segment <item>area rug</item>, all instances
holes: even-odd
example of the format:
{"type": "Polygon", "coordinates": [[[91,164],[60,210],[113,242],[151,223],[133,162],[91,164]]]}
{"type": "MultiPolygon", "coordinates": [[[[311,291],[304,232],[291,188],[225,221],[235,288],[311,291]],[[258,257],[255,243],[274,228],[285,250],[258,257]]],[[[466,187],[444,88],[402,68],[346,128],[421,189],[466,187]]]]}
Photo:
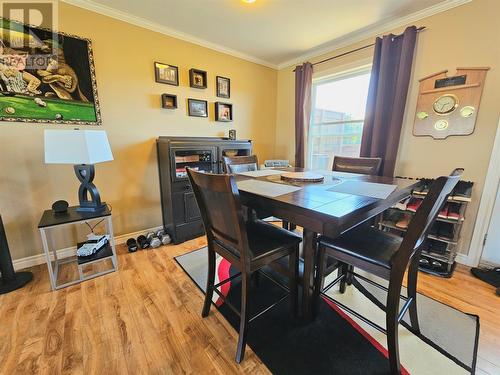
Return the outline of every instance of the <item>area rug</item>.
{"type": "MultiPolygon", "coordinates": [[[[389,374],[386,345],[386,336],[352,315],[322,299],[317,317],[313,322],[307,322],[290,316],[288,302],[281,303],[251,323],[247,343],[273,374],[389,374]]],[[[408,330],[408,316],[399,327],[400,356],[403,374],[474,374],[479,332],[479,318],[475,315],[467,314],[420,294],[417,299],[421,332],[418,336],[408,330]]],[[[357,278],[344,294],[338,293],[338,288],[334,287],[329,291],[330,295],[380,325],[385,327],[385,317],[381,302],[385,300],[384,292],[357,278]]],[[[207,269],[207,249],[203,248],[177,257],[176,261],[204,293],[207,269]]],[[[251,312],[257,312],[282,297],[285,292],[266,278],[261,276],[258,286],[252,285],[250,301],[251,312]]],[[[241,279],[237,277],[221,287],[221,291],[232,304],[239,308],[240,302],[241,279]]],[[[214,305],[237,331],[239,317],[214,293],[214,305]]],[[[218,257],[216,279],[223,280],[237,272],[225,258],[218,257]]],[[[281,277],[270,270],[264,270],[276,278],[281,277]]]]}

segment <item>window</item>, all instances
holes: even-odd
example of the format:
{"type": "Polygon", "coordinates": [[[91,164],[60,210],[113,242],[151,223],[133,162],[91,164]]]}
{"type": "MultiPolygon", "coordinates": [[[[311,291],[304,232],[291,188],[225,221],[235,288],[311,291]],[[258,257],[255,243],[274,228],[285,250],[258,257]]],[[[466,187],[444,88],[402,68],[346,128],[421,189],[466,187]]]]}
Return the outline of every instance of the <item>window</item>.
{"type": "Polygon", "coordinates": [[[308,151],[307,166],[312,169],[331,169],[334,155],[354,157],[359,157],[361,141],[371,68],[364,67],[358,70],[343,73],[324,79],[320,79],[313,82],[312,93],[312,106],[311,119],[308,140],[308,151]]]}

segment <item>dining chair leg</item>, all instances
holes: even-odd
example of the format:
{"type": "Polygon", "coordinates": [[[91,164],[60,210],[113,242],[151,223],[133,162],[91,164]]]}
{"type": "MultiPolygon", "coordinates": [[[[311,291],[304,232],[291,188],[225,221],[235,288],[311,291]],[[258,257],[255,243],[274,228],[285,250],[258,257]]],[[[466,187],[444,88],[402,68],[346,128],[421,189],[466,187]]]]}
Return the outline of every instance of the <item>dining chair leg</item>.
{"type": "Polygon", "coordinates": [[[319,311],[320,301],[320,294],[323,288],[323,282],[325,269],[326,261],[325,249],[320,246],[317,252],[317,268],[314,283],[314,291],[313,300],[314,306],[313,313],[315,317],[319,311]]]}
{"type": "Polygon", "coordinates": [[[289,222],[284,220],[282,220],[282,228],[288,230],[289,228],[289,222]]]}
{"type": "Polygon", "coordinates": [[[216,254],[209,244],[208,249],[208,270],[206,287],[206,291],[203,309],[202,312],[202,317],[208,316],[210,309],[212,301],[213,295],[213,291],[215,283],[216,254]]]}
{"type": "Polygon", "coordinates": [[[387,298],[386,313],[387,346],[389,355],[390,369],[392,375],[400,375],[399,345],[398,340],[398,319],[400,296],[401,287],[403,275],[399,276],[395,276],[391,275],[391,276],[387,298]]]}
{"type": "Polygon", "coordinates": [[[290,223],[289,224],[289,229],[290,231],[294,231],[296,228],[297,227],[296,224],[290,223]]]}
{"type": "Polygon", "coordinates": [[[346,286],[348,274],[347,272],[348,268],[348,266],[346,263],[342,263],[340,267],[337,269],[339,270],[338,272],[344,275],[344,276],[340,282],[339,285],[339,292],[343,294],[346,290],[346,286]]]}
{"type": "Polygon", "coordinates": [[[420,254],[418,253],[414,255],[409,267],[407,279],[407,283],[408,297],[413,299],[413,301],[409,308],[410,321],[412,329],[416,334],[420,333],[417,309],[417,289],[418,267],[420,254]]]}
{"type": "Polygon", "coordinates": [[[312,300],[313,296],[310,290],[314,288],[314,276],[316,255],[317,243],[317,233],[304,228],[303,233],[303,239],[302,244],[304,261],[302,297],[303,316],[305,320],[311,320],[313,311],[314,304],[312,300]]]}
{"type": "Polygon", "coordinates": [[[299,263],[299,246],[297,245],[293,253],[289,254],[289,277],[290,301],[290,305],[292,316],[296,317],[298,308],[298,293],[299,263]]]}
{"type": "Polygon", "coordinates": [[[352,273],[353,271],[354,273],[354,266],[350,265],[347,265],[346,271],[346,275],[345,280],[346,280],[346,284],[350,286],[351,284],[352,286],[353,278],[354,277],[352,273]]]}
{"type": "Polygon", "coordinates": [[[244,357],[247,336],[248,326],[248,322],[249,318],[248,316],[250,280],[250,273],[247,271],[243,271],[242,274],[241,304],[240,317],[240,322],[239,335],[236,354],[235,361],[240,364],[244,357]]]}

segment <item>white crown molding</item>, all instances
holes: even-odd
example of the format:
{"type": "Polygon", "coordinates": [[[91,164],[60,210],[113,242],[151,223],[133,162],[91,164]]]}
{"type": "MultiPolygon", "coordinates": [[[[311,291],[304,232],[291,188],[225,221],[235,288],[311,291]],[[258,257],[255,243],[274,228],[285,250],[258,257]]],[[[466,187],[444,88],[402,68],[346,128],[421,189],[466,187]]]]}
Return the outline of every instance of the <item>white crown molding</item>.
{"type": "Polygon", "coordinates": [[[278,69],[277,65],[261,59],[233,49],[187,34],[148,20],[144,18],[135,16],[121,11],[95,2],[91,0],[62,0],[62,2],[88,10],[100,14],[125,22],[153,31],[191,43],[242,59],[248,61],[255,63],[274,69],[278,69]]]}
{"type": "Polygon", "coordinates": [[[362,41],[366,39],[395,29],[420,20],[471,2],[473,0],[446,0],[437,4],[405,16],[389,20],[367,27],[358,30],[335,39],[330,42],[325,46],[318,48],[314,48],[302,55],[277,65],[279,70],[298,64],[308,60],[348,46],[362,41]]]}
{"type": "Polygon", "coordinates": [[[448,10],[470,2],[473,0],[446,0],[435,5],[413,13],[409,15],[390,20],[358,30],[333,40],[323,47],[310,49],[307,53],[279,64],[275,64],[233,49],[184,33],[162,25],[95,2],[91,0],[61,0],[65,3],[75,6],[125,22],[153,31],[198,45],[245,60],[278,70],[280,70],[315,57],[322,55],[358,42],[408,24],[448,10]]]}

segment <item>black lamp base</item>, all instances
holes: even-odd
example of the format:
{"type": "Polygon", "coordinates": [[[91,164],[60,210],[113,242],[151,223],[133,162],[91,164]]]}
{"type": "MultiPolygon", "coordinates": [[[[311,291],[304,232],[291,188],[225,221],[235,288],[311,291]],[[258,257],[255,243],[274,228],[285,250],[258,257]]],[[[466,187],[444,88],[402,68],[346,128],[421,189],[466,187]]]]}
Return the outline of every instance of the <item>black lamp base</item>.
{"type": "Polygon", "coordinates": [[[33,274],[30,272],[24,271],[15,273],[15,277],[13,279],[6,281],[2,278],[0,278],[0,295],[8,293],[21,288],[31,281],[33,278],[33,274]]]}
{"type": "Polygon", "coordinates": [[[94,165],[88,164],[82,164],[80,165],[74,165],[75,174],[81,183],[78,193],[79,201],[80,204],[76,211],[83,212],[98,212],[103,210],[106,208],[106,204],[101,201],[99,192],[97,188],[92,182],[95,175],[95,170],[94,165]]]}

